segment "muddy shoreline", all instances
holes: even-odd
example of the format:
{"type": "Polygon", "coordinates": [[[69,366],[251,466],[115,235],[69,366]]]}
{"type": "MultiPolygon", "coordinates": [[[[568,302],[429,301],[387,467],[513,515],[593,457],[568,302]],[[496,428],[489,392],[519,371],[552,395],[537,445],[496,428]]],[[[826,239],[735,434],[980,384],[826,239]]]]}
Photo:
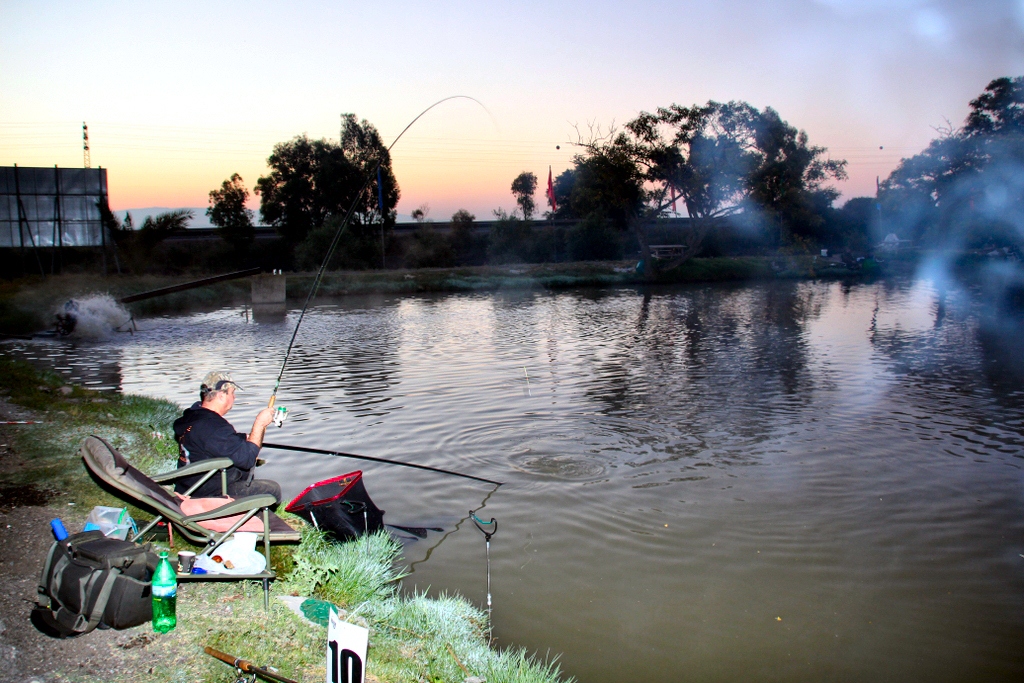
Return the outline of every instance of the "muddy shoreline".
{"type": "MultiPolygon", "coordinates": [[[[59,508],[60,492],[33,484],[10,484],[12,474],[26,467],[26,462],[13,445],[15,430],[32,428],[34,425],[0,425],[0,532],[0,563],[3,579],[0,583],[0,680],[4,683],[46,683],[59,680],[112,680],[120,677],[131,678],[133,664],[124,655],[145,629],[140,627],[123,631],[96,631],[87,638],[66,640],[52,639],[30,626],[29,616],[36,597],[40,571],[53,539],[50,533],[50,520],[58,516],[74,527],[84,523],[84,512],[75,505],[66,503],[59,508]]],[[[40,414],[0,399],[0,421],[42,419],[40,414]]]]}

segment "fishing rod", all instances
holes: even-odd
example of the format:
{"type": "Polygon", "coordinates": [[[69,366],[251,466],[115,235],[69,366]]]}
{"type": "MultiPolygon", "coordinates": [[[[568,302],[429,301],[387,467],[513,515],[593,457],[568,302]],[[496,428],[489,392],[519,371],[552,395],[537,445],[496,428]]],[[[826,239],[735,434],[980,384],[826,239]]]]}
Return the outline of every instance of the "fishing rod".
{"type": "Polygon", "coordinates": [[[261,447],[283,450],[357,459],[401,466],[451,475],[490,484],[499,487],[502,483],[488,479],[444,469],[429,466],[370,456],[291,445],[270,443],[264,442],[261,447]]]}
{"type": "Polygon", "coordinates": [[[356,195],[342,223],[337,230],[327,251],[302,308],[286,351],[285,356],[270,399],[268,404],[268,408],[273,408],[283,375],[298,332],[307,309],[322,281],[324,273],[329,262],[340,241],[341,236],[348,225],[358,204],[363,198],[364,194],[374,179],[384,160],[388,158],[391,150],[408,130],[423,116],[433,108],[447,101],[455,99],[467,99],[475,102],[488,111],[485,105],[471,96],[463,95],[454,95],[442,99],[429,106],[413,119],[399,134],[378,159],[372,170],[367,176],[362,186],[356,195]]]}
{"type": "Polygon", "coordinates": [[[204,649],[205,653],[234,667],[241,672],[252,674],[261,678],[278,683],[299,683],[293,679],[284,677],[266,668],[258,666],[247,660],[235,657],[231,655],[224,653],[207,645],[204,649]]]}

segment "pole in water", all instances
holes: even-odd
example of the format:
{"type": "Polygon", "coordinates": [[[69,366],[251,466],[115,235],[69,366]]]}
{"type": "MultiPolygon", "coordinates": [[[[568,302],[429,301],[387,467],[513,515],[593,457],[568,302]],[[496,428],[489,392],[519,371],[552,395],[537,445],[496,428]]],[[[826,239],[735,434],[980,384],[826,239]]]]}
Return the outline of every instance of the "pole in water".
{"type": "Polygon", "coordinates": [[[471,518],[478,529],[483,533],[485,538],[486,558],[486,598],[488,621],[488,635],[489,643],[493,642],[492,605],[490,561],[489,556],[490,540],[492,536],[496,534],[498,525],[496,519],[492,517],[489,522],[485,522],[475,515],[474,511],[470,511],[471,518]],[[491,527],[491,531],[487,531],[486,527],[491,527]]]}

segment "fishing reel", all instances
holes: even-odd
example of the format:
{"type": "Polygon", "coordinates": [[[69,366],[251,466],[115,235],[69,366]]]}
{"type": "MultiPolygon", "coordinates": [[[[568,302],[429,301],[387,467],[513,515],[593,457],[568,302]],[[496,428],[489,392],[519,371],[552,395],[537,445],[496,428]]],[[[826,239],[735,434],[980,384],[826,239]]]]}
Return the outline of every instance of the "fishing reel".
{"type": "Polygon", "coordinates": [[[279,428],[282,428],[287,416],[288,410],[285,406],[277,406],[275,409],[273,418],[272,423],[279,428]]]}

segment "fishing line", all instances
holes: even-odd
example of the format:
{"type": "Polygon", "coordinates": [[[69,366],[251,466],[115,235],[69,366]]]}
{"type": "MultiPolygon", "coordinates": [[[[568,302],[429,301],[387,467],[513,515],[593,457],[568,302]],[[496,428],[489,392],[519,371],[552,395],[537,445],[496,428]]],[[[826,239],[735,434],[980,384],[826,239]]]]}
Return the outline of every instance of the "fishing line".
{"type": "Polygon", "coordinates": [[[337,230],[311,286],[290,339],[268,406],[273,408],[283,375],[298,332],[308,307],[320,285],[327,266],[340,241],[341,236],[349,223],[358,203],[362,200],[366,191],[375,178],[384,160],[388,158],[391,150],[408,130],[422,117],[433,108],[447,101],[455,99],[468,99],[480,105],[490,115],[485,105],[473,97],[464,95],[454,95],[442,99],[434,103],[425,109],[418,115],[403,129],[380,157],[373,169],[367,176],[362,186],[356,195],[342,223],[337,230]]]}
{"type": "Polygon", "coordinates": [[[435,550],[452,534],[460,530],[462,525],[474,514],[484,508],[489,500],[499,487],[495,486],[492,490],[489,491],[481,501],[480,505],[458,521],[451,530],[442,535],[434,545],[428,548],[424,556],[421,560],[415,561],[410,563],[409,568],[410,573],[414,572],[417,565],[428,561],[435,550]]]}

